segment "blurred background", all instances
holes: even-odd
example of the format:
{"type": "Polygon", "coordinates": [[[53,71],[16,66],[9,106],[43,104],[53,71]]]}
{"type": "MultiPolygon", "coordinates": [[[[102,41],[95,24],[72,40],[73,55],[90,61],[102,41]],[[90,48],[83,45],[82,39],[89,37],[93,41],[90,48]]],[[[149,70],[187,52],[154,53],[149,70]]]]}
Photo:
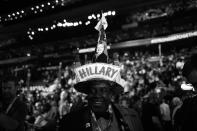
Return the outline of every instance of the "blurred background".
{"type": "Polygon", "coordinates": [[[125,81],[125,93],[117,98],[117,102],[123,106],[135,108],[141,116],[144,112],[143,103],[153,98],[155,106],[162,104],[162,100],[165,99],[169,105],[172,113],[176,105],[173,103],[173,99],[178,97],[181,101],[192,95],[192,88],[181,85],[186,83],[182,75],[181,70],[187,57],[196,50],[197,34],[197,0],[98,0],[2,0],[0,2],[0,76],[2,77],[6,74],[11,74],[18,78],[18,91],[29,104],[29,114],[27,118],[28,123],[34,123],[36,118],[39,114],[43,113],[40,108],[50,102],[50,107],[48,111],[53,109],[57,111],[61,117],[69,112],[76,103],[85,101],[85,96],[74,90],[73,86],[75,82],[73,70],[79,63],[84,64],[91,62],[94,49],[97,43],[98,37],[98,32],[94,28],[101,16],[101,10],[107,18],[108,26],[106,31],[108,47],[108,53],[111,61],[109,62],[122,67],[122,77],[125,81]]]}

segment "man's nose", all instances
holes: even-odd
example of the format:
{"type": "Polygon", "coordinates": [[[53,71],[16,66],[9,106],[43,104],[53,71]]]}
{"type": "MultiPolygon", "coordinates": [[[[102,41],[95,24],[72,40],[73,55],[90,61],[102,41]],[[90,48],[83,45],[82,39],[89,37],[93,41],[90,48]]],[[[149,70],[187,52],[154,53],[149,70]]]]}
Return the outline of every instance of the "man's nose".
{"type": "Polygon", "coordinates": [[[100,90],[97,90],[96,93],[97,98],[98,96],[102,96],[103,94],[104,93],[100,90]]]}

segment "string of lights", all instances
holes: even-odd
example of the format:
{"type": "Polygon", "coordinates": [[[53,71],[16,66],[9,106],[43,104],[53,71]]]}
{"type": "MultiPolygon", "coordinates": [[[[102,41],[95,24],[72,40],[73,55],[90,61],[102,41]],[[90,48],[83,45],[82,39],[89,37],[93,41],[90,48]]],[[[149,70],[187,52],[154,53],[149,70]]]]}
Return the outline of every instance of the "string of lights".
{"type": "Polygon", "coordinates": [[[36,15],[49,11],[47,10],[52,10],[56,8],[65,6],[71,3],[73,3],[77,1],[82,1],[80,0],[53,0],[54,1],[38,4],[40,5],[36,5],[25,9],[19,10],[15,12],[10,13],[5,15],[0,16],[0,23],[13,21],[18,20],[32,15],[36,15]]]}
{"type": "MultiPolygon", "coordinates": [[[[33,40],[35,35],[40,33],[41,32],[46,32],[51,31],[57,28],[65,28],[76,27],[85,25],[86,26],[90,25],[93,20],[100,19],[101,15],[99,13],[97,14],[93,14],[95,13],[92,14],[88,16],[87,15],[87,20],[81,21],[83,20],[73,21],[72,21],[65,19],[62,20],[47,26],[43,27],[35,28],[36,29],[29,28],[27,32],[28,38],[31,40],[33,40]]],[[[103,12],[104,16],[114,16],[116,15],[116,11],[112,10],[114,11],[109,11],[103,12]]]]}

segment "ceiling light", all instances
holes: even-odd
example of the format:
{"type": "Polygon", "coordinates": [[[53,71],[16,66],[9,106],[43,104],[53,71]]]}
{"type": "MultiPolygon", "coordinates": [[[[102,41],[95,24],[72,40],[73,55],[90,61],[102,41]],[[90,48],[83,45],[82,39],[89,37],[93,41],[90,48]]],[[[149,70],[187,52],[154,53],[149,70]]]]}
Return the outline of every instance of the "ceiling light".
{"type": "Polygon", "coordinates": [[[32,40],[33,40],[33,37],[31,36],[28,37],[32,40]]]}
{"type": "Polygon", "coordinates": [[[27,56],[30,57],[32,55],[29,53],[27,53],[27,56]]]}
{"type": "Polygon", "coordinates": [[[78,26],[79,25],[78,22],[74,22],[74,26],[78,26]]]}
{"type": "Polygon", "coordinates": [[[112,15],[115,15],[117,13],[114,11],[112,11],[112,15]]]}
{"type": "Polygon", "coordinates": [[[66,23],[65,24],[64,22],[63,27],[66,27],[66,23]]]}
{"type": "Polygon", "coordinates": [[[108,15],[111,15],[113,13],[110,11],[108,11],[108,15]]]}
{"type": "Polygon", "coordinates": [[[92,18],[96,19],[96,17],[93,13],[92,16],[92,18]]]}
{"type": "Polygon", "coordinates": [[[58,23],[57,26],[60,27],[62,26],[62,23],[58,23]]]}
{"type": "Polygon", "coordinates": [[[88,19],[91,20],[92,18],[92,16],[88,16],[88,19]]]}
{"type": "Polygon", "coordinates": [[[107,13],[105,11],[104,16],[107,16],[107,13]]]}
{"type": "Polygon", "coordinates": [[[97,18],[101,17],[100,16],[100,14],[97,14],[97,18]]]}

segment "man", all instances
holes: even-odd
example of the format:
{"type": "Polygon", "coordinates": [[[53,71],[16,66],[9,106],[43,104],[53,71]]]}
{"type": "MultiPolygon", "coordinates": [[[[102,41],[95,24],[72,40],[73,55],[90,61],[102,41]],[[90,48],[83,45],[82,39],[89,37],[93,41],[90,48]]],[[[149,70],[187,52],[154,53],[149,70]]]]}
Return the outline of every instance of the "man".
{"type": "Polygon", "coordinates": [[[27,108],[25,104],[26,103],[23,103],[17,95],[17,90],[16,81],[14,77],[4,77],[1,84],[2,92],[2,107],[0,111],[0,130],[3,131],[24,131],[24,123],[27,112],[27,108]]]}
{"type": "MultiPolygon", "coordinates": [[[[113,95],[117,93],[121,93],[119,89],[119,91],[117,91],[118,89],[114,90],[115,87],[111,87],[111,83],[103,80],[95,80],[93,81],[89,81],[88,83],[88,87],[83,88],[87,88],[82,91],[86,93],[87,95],[88,105],[77,111],[73,112],[70,113],[63,118],[60,123],[60,131],[64,131],[70,129],[68,130],[75,131],[79,130],[82,131],[131,131],[143,131],[141,123],[137,114],[134,110],[126,108],[124,108],[112,103],[112,99],[113,95]]],[[[83,89],[77,89],[81,91],[83,89]]]]}
{"type": "Polygon", "coordinates": [[[162,102],[160,105],[160,111],[162,119],[163,127],[164,127],[166,131],[170,131],[171,129],[171,118],[170,114],[171,116],[169,104],[168,105],[167,100],[168,99],[164,98],[163,97],[162,102]]]}
{"type": "Polygon", "coordinates": [[[60,131],[70,130],[71,131],[143,131],[141,123],[137,114],[134,110],[121,107],[117,105],[112,102],[115,97],[123,92],[123,81],[120,74],[120,67],[109,64],[105,64],[109,61],[108,60],[107,48],[103,48],[103,47],[107,47],[106,42],[106,35],[104,30],[107,26],[106,19],[102,13],[102,17],[97,26],[99,28],[95,28],[99,31],[99,37],[97,47],[102,47],[101,49],[97,50],[96,57],[94,61],[96,63],[84,65],[75,69],[76,79],[76,84],[73,86],[76,90],[87,95],[87,105],[68,114],[60,120],[60,131]],[[102,53],[106,57],[101,57],[102,53]]]}
{"type": "MultiPolygon", "coordinates": [[[[175,119],[175,123],[176,123],[180,126],[180,130],[183,131],[196,131],[197,129],[197,96],[195,95],[197,93],[194,93],[194,95],[191,97],[187,99],[183,102],[183,104],[179,110],[180,111],[176,113],[175,119]]],[[[194,89],[194,92],[196,92],[197,88],[197,53],[193,53],[190,58],[186,62],[184,65],[183,70],[183,76],[187,78],[188,83],[192,85],[194,89]]]]}

